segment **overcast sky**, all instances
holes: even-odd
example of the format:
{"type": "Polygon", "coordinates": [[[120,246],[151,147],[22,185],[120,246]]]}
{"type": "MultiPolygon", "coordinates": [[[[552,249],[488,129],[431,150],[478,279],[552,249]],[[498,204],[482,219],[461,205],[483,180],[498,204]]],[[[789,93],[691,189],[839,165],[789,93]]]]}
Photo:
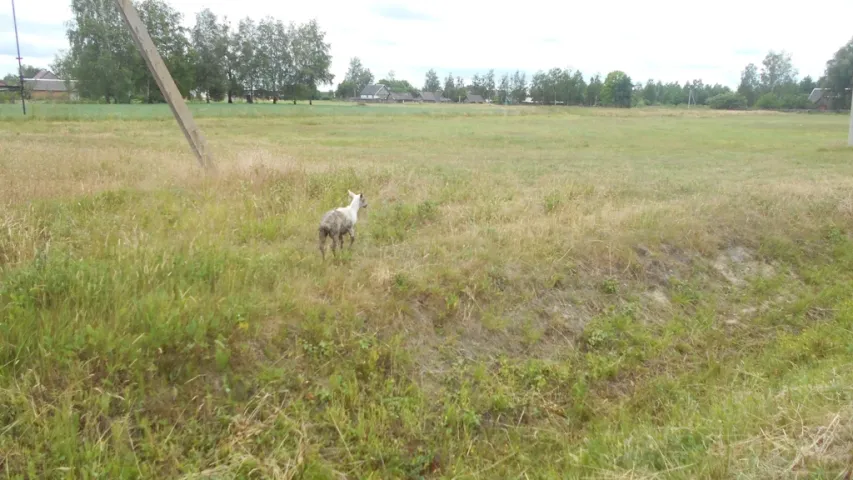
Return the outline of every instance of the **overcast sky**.
{"type": "MultiPolygon", "coordinates": [[[[736,88],[740,72],[749,61],[758,64],[769,49],[789,51],[801,76],[820,77],[830,56],[853,36],[849,25],[853,17],[853,0],[822,0],[817,18],[801,5],[783,8],[778,0],[724,0],[692,4],[674,0],[587,2],[528,0],[499,10],[495,2],[434,0],[430,2],[407,0],[383,0],[307,2],[280,2],[256,0],[171,0],[171,4],[185,15],[184,24],[192,26],[196,12],[207,6],[219,16],[227,15],[234,23],[248,12],[257,20],[267,14],[287,22],[317,19],[331,43],[335,83],[341,81],[351,57],[358,56],[378,79],[391,70],[420,88],[426,70],[434,67],[442,78],[449,72],[466,78],[494,67],[498,73],[519,69],[531,74],[537,70],[555,67],[579,69],[587,76],[617,69],[627,72],[635,82],[650,78],[679,82],[700,77],[705,83],[719,82],[736,88]]],[[[47,67],[58,50],[67,47],[64,22],[71,18],[69,0],[18,0],[16,5],[22,57],[27,64],[47,67]]],[[[10,1],[0,5],[0,75],[16,70],[14,34],[10,1]]]]}

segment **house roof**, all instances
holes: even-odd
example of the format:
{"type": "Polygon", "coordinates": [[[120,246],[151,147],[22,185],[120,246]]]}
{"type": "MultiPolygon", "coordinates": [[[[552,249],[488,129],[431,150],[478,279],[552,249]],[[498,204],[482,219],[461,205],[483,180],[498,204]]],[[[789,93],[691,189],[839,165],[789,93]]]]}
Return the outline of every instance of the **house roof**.
{"type": "Polygon", "coordinates": [[[414,98],[409,92],[397,93],[392,92],[390,95],[391,99],[396,100],[414,100],[414,98]]]}
{"type": "MultiPolygon", "coordinates": [[[[830,88],[814,88],[808,97],[808,100],[814,103],[816,103],[825,98],[831,98],[836,96],[830,88]]],[[[845,88],[844,91],[850,91],[852,88],[845,88]]]]}
{"type": "Polygon", "coordinates": [[[33,79],[38,80],[44,79],[49,80],[55,80],[59,79],[56,75],[51,72],[47,70],[41,69],[33,78],[33,79]]]}
{"type": "Polygon", "coordinates": [[[360,94],[361,95],[375,95],[384,89],[388,90],[385,85],[381,84],[376,84],[372,85],[368,85],[364,87],[360,94]]]}
{"type": "Polygon", "coordinates": [[[24,78],[24,85],[29,87],[34,91],[48,91],[63,92],[68,90],[64,80],[56,79],[41,79],[29,78],[31,79],[24,78]]]}
{"type": "MultiPolygon", "coordinates": [[[[31,88],[34,91],[46,91],[63,92],[68,90],[64,80],[58,78],[56,75],[49,71],[42,69],[33,78],[23,78],[24,85],[31,88]]],[[[74,85],[74,81],[69,82],[74,85]]]]}
{"type": "Polygon", "coordinates": [[[422,92],[421,94],[421,98],[426,101],[439,101],[439,95],[434,92],[422,92]]]}
{"type": "Polygon", "coordinates": [[[468,94],[466,98],[467,101],[474,103],[483,103],[484,101],[483,97],[481,95],[473,94],[468,94]]]}
{"type": "Polygon", "coordinates": [[[819,101],[824,95],[824,89],[820,88],[814,88],[808,97],[808,100],[814,103],[819,101]]]}

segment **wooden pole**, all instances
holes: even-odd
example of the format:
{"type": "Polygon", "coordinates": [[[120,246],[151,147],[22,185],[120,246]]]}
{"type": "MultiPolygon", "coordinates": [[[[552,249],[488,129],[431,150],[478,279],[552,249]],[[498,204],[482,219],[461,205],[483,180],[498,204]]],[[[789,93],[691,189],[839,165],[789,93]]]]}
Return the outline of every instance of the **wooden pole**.
{"type": "Polygon", "coordinates": [[[131,35],[149,70],[152,74],[195,155],[199,163],[204,169],[214,171],[215,167],[204,137],[195,122],[174,81],[151,38],[145,26],[138,15],[130,0],[115,0],[121,14],[129,28],[131,35]]]}
{"type": "Polygon", "coordinates": [[[15,5],[14,0],[12,0],[12,5],[13,21],[15,33],[16,41],[17,53],[17,57],[19,68],[19,79],[20,91],[23,113],[26,117],[25,91],[25,88],[23,71],[22,67],[20,49],[18,37],[18,32],[16,18],[15,5]]]}
{"type": "Polygon", "coordinates": [[[850,122],[848,136],[848,146],[849,146],[853,147],[853,89],[851,89],[851,105],[850,122]]]}

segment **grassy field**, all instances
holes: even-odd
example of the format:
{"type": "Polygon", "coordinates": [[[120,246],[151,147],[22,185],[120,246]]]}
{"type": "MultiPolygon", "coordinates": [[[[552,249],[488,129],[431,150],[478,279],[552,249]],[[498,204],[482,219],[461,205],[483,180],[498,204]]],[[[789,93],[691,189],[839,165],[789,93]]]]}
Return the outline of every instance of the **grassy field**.
{"type": "Polygon", "coordinates": [[[220,167],[217,177],[203,177],[166,106],[32,106],[34,117],[24,120],[14,104],[0,107],[0,475],[9,478],[836,478],[853,468],[853,153],[845,146],[847,117],[700,110],[308,105],[192,106],[220,167]],[[317,249],[317,224],[323,212],[348,201],[347,188],[364,194],[370,206],[359,219],[355,248],[323,263],[317,249]]]}

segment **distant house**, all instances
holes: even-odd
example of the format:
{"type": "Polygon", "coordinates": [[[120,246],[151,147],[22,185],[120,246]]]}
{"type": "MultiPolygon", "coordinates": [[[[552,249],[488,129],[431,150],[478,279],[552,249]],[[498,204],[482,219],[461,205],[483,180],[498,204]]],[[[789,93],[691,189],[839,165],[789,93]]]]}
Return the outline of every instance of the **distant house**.
{"type": "Polygon", "coordinates": [[[477,104],[485,103],[485,101],[481,95],[473,94],[468,93],[464,101],[464,103],[479,103],[477,104]]]}
{"type": "Polygon", "coordinates": [[[814,104],[820,110],[825,110],[832,109],[838,97],[838,95],[828,88],[814,88],[807,99],[814,104]]]}
{"type": "Polygon", "coordinates": [[[414,102],[415,98],[411,94],[407,92],[401,93],[396,93],[392,92],[388,97],[388,100],[398,103],[403,103],[414,102]]]}
{"type": "Polygon", "coordinates": [[[76,96],[73,90],[74,82],[70,81],[72,88],[70,91],[65,80],[59,78],[54,74],[47,70],[41,70],[32,78],[23,78],[25,89],[30,91],[30,97],[34,99],[71,99],[76,96]]]}
{"type": "Polygon", "coordinates": [[[391,93],[389,89],[384,85],[382,84],[366,85],[361,92],[359,98],[362,100],[383,101],[387,100],[391,93]]]}
{"type": "Polygon", "coordinates": [[[444,97],[441,92],[422,92],[419,100],[423,102],[430,103],[448,103],[452,101],[451,99],[444,97]]]}
{"type": "Polygon", "coordinates": [[[436,103],[440,102],[441,94],[434,92],[422,92],[420,96],[420,101],[430,103],[436,103]]]}
{"type": "Polygon", "coordinates": [[[0,81],[0,92],[8,92],[6,91],[14,92],[18,92],[20,88],[16,85],[11,85],[1,80],[0,81]]]}

